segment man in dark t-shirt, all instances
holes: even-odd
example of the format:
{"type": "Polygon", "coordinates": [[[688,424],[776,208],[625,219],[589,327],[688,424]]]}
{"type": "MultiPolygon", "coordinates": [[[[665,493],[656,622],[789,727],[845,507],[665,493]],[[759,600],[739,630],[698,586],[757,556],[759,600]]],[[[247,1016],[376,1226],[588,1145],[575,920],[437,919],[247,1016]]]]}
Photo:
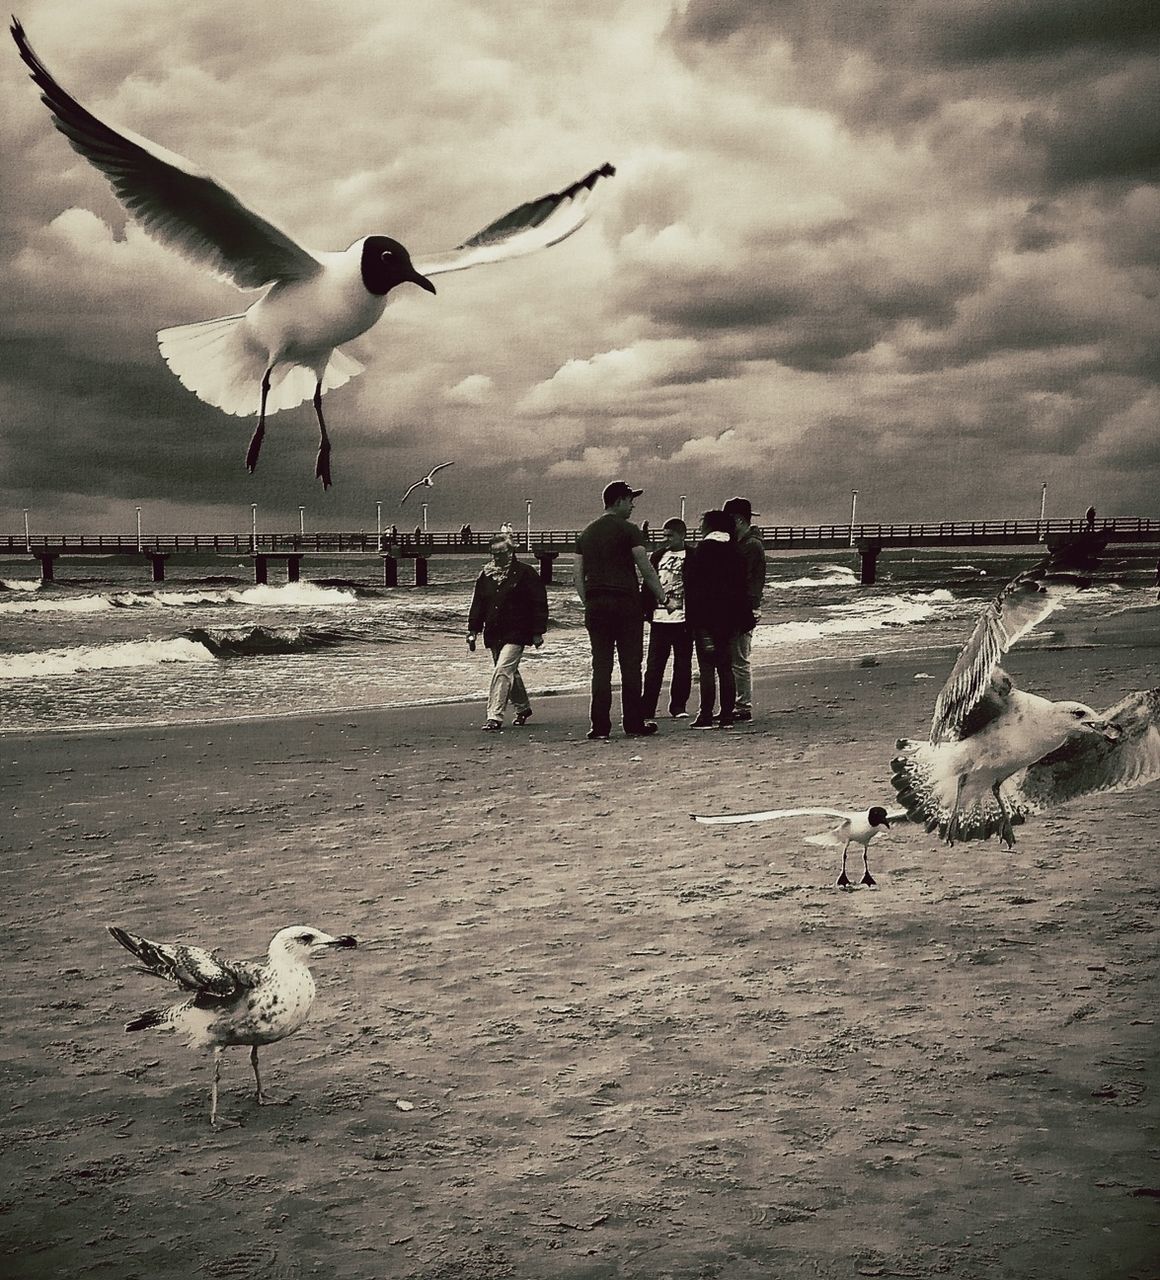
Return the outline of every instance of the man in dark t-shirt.
{"type": "Polygon", "coordinates": [[[593,661],[590,739],[607,739],[611,732],[612,676],[614,654],[620,668],[623,727],[627,736],[645,736],[656,732],[656,722],[645,721],[642,712],[643,617],[637,571],[660,605],[665,606],[665,592],[648,557],[647,543],[640,529],[629,520],[636,499],[643,491],[617,480],[603,490],[604,514],[586,527],[577,540],[575,587],[585,610],[585,624],[590,636],[593,661]]]}

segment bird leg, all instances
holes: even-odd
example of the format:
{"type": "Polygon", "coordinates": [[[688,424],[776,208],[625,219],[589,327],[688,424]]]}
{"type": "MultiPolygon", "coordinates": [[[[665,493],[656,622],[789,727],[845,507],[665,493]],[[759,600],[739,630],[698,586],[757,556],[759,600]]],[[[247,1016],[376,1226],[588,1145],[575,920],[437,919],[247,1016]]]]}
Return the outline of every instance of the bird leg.
{"type": "Polygon", "coordinates": [[[256,1044],[251,1047],[250,1060],[256,1083],[256,1105],[285,1105],[289,1104],[289,1099],[273,1098],[263,1090],[259,1069],[258,1056],[258,1047],[256,1044]]]}
{"type": "Polygon", "coordinates": [[[320,441],[316,464],[316,477],[322,480],[325,489],[331,487],[330,460],[331,448],[322,411],[322,381],[317,380],[313,402],[320,429],[320,441]]]}
{"type": "Polygon", "coordinates": [[[220,1045],[214,1048],[214,1062],[211,1095],[211,1115],[210,1122],[212,1127],[216,1129],[226,1127],[239,1127],[239,1122],[231,1120],[219,1119],[218,1114],[218,1092],[220,1073],[220,1064],[222,1049],[220,1045]]]}
{"type": "Polygon", "coordinates": [[[261,382],[261,392],[260,409],[258,423],[250,440],[246,456],[246,468],[251,474],[255,470],[265,431],[265,416],[271,376],[273,365],[266,369],[261,382]]]}
{"type": "Polygon", "coordinates": [[[947,845],[952,847],[960,830],[959,818],[958,816],[962,793],[965,785],[966,775],[960,775],[958,779],[955,801],[949,818],[946,825],[944,838],[947,845]]]}
{"type": "Polygon", "coordinates": [[[869,872],[868,861],[868,845],[863,847],[864,875],[861,881],[862,884],[868,886],[875,886],[876,882],[869,872]]]}
{"type": "Polygon", "coordinates": [[[847,875],[847,857],[849,841],[846,841],[843,851],[842,871],[836,883],[838,887],[849,887],[851,883],[847,875]]]}
{"type": "Polygon", "coordinates": [[[992,792],[1002,815],[1002,824],[1000,832],[1001,839],[1008,849],[1014,848],[1015,838],[1010,814],[1000,793],[1000,783],[996,782],[992,787],[992,792]]]}

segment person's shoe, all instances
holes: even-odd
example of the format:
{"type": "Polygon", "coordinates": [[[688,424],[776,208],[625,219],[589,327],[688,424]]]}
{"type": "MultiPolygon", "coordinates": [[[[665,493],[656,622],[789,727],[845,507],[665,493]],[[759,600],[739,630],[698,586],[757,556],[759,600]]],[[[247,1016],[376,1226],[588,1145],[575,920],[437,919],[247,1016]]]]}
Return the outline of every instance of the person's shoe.
{"type": "Polygon", "coordinates": [[[734,718],[730,717],[720,717],[717,723],[717,727],[721,729],[731,729],[734,725],[734,718]]]}
{"type": "Polygon", "coordinates": [[[604,732],[593,729],[586,734],[587,739],[591,741],[604,740],[608,740],[610,737],[610,732],[604,732]]]}
{"type": "Polygon", "coordinates": [[[715,722],[713,718],[700,715],[692,721],[689,727],[696,729],[707,729],[715,727],[715,722]]]}
{"type": "Polygon", "coordinates": [[[532,716],[532,712],[530,709],[525,711],[521,711],[516,714],[513,722],[515,726],[524,726],[532,716]]]}
{"type": "Polygon", "coordinates": [[[625,736],[629,737],[650,736],[658,732],[658,727],[656,723],[652,721],[646,721],[640,726],[633,729],[625,729],[625,736]]]}
{"type": "Polygon", "coordinates": [[[752,709],[744,707],[738,707],[734,713],[734,721],[739,722],[748,722],[752,720],[752,709]]]}
{"type": "Polygon", "coordinates": [[[488,719],[482,727],[483,731],[488,732],[500,732],[503,728],[502,722],[496,719],[488,719]]]}
{"type": "Polygon", "coordinates": [[[669,717],[675,720],[685,719],[689,719],[689,712],[682,710],[681,711],[671,712],[669,717]]]}

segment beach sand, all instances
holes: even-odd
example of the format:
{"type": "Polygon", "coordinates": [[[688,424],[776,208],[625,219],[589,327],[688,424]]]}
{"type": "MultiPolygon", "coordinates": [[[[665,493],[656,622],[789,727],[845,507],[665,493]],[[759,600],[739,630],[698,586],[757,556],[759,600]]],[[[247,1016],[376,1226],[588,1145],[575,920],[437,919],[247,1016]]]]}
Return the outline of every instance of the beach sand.
{"type": "MultiPolygon", "coordinates": [[[[1160,1242],[1156,785],[1071,806],[1020,827],[1014,852],[974,842],[949,849],[906,825],[870,849],[877,889],[836,890],[837,857],[801,842],[810,820],[713,830],[690,822],[689,812],[886,801],[894,737],[923,734],[951,653],[777,673],[758,682],[758,721],[733,733],[695,732],[665,720],[656,739],[588,743],[583,699],[541,698],[528,728],[481,735],[482,704],[111,732],[0,736],[3,875],[3,1102],[0,1270],[12,1277],[442,1278],[753,1277],[953,1276],[964,1280],[1157,1277],[1160,1242]],[[170,996],[104,933],[105,922],[253,956],[289,922],[358,935],[363,947],[318,962],[319,1000],[305,1029],[263,1053],[264,1080],[292,1101],[256,1110],[245,1049],[225,1053],[223,1108],[245,1126],[215,1133],[208,1126],[210,1058],[159,1032],[124,1034],[122,1022],[170,996]]],[[[1160,685],[1155,617],[1092,647],[1016,650],[1007,665],[1021,686],[1106,707],[1130,690],[1160,685]]]]}

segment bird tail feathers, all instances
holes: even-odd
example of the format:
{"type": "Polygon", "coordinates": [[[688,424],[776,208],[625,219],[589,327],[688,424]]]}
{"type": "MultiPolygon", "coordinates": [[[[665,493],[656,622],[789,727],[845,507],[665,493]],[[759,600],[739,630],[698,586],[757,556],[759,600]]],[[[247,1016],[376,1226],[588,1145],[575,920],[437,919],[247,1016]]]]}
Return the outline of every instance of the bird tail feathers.
{"type": "MultiPolygon", "coordinates": [[[[160,330],[156,337],[162,356],[181,384],[205,402],[235,416],[257,415],[260,407],[262,379],[268,364],[268,353],[251,335],[243,313],[160,330]]],[[[266,408],[267,415],[299,405],[314,396],[316,379],[314,369],[290,363],[277,364],[272,373],[266,408]]],[[[335,348],[321,378],[324,392],[340,387],[363,371],[364,365],[347,353],[335,348]]]]}
{"type": "MultiPolygon", "coordinates": [[[[896,745],[900,753],[891,761],[892,785],[909,821],[922,825],[928,833],[936,832],[948,844],[957,840],[986,839],[1002,833],[1005,827],[1003,812],[991,792],[964,798],[955,812],[957,781],[945,758],[948,747],[899,739],[896,745]]],[[[1010,822],[1014,826],[1025,822],[1026,810],[1017,806],[1008,789],[1002,788],[1010,822]]]]}
{"type": "Polygon", "coordinates": [[[811,835],[804,837],[804,843],[819,847],[828,847],[841,846],[844,842],[837,836],[835,832],[830,831],[811,835]]]}

